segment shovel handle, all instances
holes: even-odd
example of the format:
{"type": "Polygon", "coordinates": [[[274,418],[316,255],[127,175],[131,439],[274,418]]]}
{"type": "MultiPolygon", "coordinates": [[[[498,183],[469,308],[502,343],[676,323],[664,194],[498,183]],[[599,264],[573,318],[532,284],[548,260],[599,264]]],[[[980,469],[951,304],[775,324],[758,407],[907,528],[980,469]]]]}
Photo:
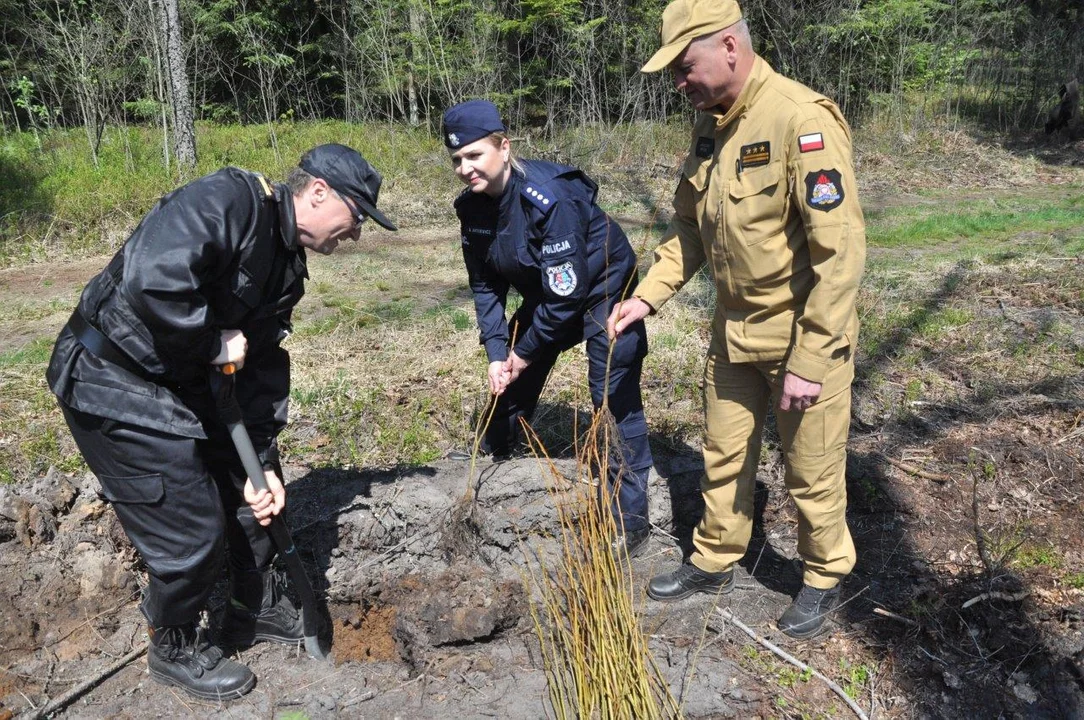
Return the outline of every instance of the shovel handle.
{"type": "Polygon", "coordinates": [[[212,376],[211,383],[220,414],[222,415],[246,473],[256,491],[269,490],[262,465],[252,445],[251,440],[241,419],[241,413],[234,394],[235,374],[237,369],[234,363],[230,362],[219,366],[217,376],[212,376]]]}
{"type": "MultiPolygon", "coordinates": [[[[267,530],[283,558],[302,605],[302,617],[306,650],[313,658],[330,661],[330,656],[320,639],[321,622],[316,597],[301,560],[297,552],[282,515],[273,515],[267,530]]],[[[236,367],[232,362],[219,367],[219,372],[211,373],[210,384],[218,410],[228,430],[244,469],[256,491],[269,490],[262,465],[256,453],[242,419],[242,415],[234,392],[236,367]]]]}

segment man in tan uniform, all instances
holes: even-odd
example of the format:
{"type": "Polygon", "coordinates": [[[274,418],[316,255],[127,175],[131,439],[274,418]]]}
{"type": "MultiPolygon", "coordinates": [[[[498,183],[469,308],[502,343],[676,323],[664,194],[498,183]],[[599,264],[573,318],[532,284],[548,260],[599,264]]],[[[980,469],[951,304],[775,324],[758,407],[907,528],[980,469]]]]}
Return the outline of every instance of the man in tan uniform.
{"type": "Polygon", "coordinates": [[[673,203],[675,214],[655,255],[655,263],[631,299],[616,307],[608,322],[611,336],[664,305],[706,262],[718,295],[704,377],[705,428],[703,493],[706,511],[694,534],[694,551],[687,564],[649,581],[648,596],[658,600],[677,600],[699,592],[726,593],[734,587],[733,565],[745,554],[751,534],[755,483],[763,425],[770,402],[774,404],[785,457],[785,483],[799,510],[798,550],[804,564],[803,589],[778,622],[784,632],[799,639],[817,634],[839,598],[838,584],[853,568],[856,553],[846,522],[845,462],[858,323],[854,302],[865,258],[864,223],[855,185],[849,127],[834,102],[778,74],[752,50],[748,29],[735,0],[674,0],[663,13],[662,47],[642,69],[649,73],[669,67],[676,85],[700,111],[673,203]]]}

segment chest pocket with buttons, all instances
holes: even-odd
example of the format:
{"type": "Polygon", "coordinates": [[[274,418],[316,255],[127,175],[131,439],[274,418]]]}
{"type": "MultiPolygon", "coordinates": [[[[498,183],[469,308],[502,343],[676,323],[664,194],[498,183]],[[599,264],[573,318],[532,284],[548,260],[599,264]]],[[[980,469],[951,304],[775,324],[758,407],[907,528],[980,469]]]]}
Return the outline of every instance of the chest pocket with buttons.
{"type": "Polygon", "coordinates": [[[701,158],[691,154],[687,158],[682,170],[683,176],[697,193],[702,193],[707,189],[709,182],[712,168],[715,162],[714,157],[701,158]]]}
{"type": "Polygon", "coordinates": [[[709,188],[712,172],[715,165],[715,157],[700,158],[690,153],[682,169],[682,180],[679,182],[675,197],[675,206],[698,219],[702,236],[707,243],[715,235],[717,202],[709,201],[709,188]]]}
{"type": "Polygon", "coordinates": [[[742,172],[728,182],[724,211],[729,236],[739,238],[747,245],[756,245],[782,232],[786,205],[786,189],[783,182],[784,175],[782,163],[777,161],[765,166],[742,172]]]}

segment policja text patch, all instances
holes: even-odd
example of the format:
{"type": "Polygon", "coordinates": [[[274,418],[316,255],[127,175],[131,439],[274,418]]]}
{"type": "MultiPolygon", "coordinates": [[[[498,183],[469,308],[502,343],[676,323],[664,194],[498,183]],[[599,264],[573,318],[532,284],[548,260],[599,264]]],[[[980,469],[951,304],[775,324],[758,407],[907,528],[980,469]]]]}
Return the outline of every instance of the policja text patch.
{"type": "Polygon", "coordinates": [[[543,244],[542,249],[542,255],[556,255],[572,249],[571,243],[567,240],[563,240],[552,243],[543,244]]]}
{"type": "Polygon", "coordinates": [[[834,169],[824,169],[810,172],[805,179],[807,189],[806,202],[811,208],[827,212],[841,205],[844,198],[844,194],[840,172],[834,169]]]}

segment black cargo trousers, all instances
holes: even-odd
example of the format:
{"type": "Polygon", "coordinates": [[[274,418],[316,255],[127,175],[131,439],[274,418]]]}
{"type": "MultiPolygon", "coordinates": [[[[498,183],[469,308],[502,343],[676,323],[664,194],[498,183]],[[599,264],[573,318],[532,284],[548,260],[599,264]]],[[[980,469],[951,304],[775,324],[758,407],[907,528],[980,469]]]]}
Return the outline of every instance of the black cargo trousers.
{"type": "Polygon", "coordinates": [[[183,437],[78,411],[59,403],[74,438],[91,471],[98,477],[104,497],[111,503],[126,534],[143,559],[150,579],[140,608],[153,627],[183,625],[197,620],[220,573],[224,555],[228,556],[231,575],[235,582],[260,582],[245,576],[268,568],[275,553],[270,537],[254,518],[242,495],[246,476],[224,425],[216,421],[204,422],[208,440],[183,437]]]}

